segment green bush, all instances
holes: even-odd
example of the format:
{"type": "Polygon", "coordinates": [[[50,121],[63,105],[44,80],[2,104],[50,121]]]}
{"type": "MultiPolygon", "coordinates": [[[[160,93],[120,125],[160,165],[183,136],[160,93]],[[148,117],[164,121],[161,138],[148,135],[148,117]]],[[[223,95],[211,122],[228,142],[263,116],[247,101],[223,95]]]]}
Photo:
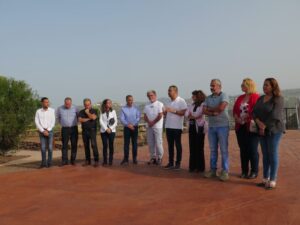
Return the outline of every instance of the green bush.
{"type": "Polygon", "coordinates": [[[35,112],[39,105],[38,97],[27,84],[23,81],[18,81],[11,78],[0,76],[0,153],[4,154],[9,150],[17,146],[19,142],[21,137],[25,132],[28,126],[33,123],[34,119],[35,112]]]}

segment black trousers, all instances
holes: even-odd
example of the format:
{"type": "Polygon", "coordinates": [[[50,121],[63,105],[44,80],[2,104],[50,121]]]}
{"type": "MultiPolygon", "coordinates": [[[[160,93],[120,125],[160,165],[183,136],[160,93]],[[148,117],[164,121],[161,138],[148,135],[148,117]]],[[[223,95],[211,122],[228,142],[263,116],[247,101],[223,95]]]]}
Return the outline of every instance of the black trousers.
{"type": "Polygon", "coordinates": [[[92,148],[94,157],[94,161],[97,162],[99,161],[99,156],[97,144],[96,139],[96,129],[94,128],[90,129],[83,129],[82,134],[85,150],[86,161],[91,162],[90,147],[91,146],[92,148]]]}
{"type": "Polygon", "coordinates": [[[101,133],[101,137],[103,145],[103,160],[106,164],[107,162],[107,149],[109,146],[109,162],[111,162],[113,161],[114,147],[115,132],[110,133],[104,132],[105,133],[101,133]]]}
{"type": "Polygon", "coordinates": [[[240,150],[240,156],[241,164],[242,174],[248,175],[249,171],[249,161],[251,165],[251,173],[259,174],[258,173],[258,166],[259,162],[258,147],[259,138],[257,134],[249,132],[247,127],[246,125],[242,125],[236,132],[237,139],[240,150]]]}
{"type": "Polygon", "coordinates": [[[129,159],[130,139],[132,143],[132,154],[133,160],[136,160],[137,158],[137,151],[138,145],[137,147],[138,131],[138,125],[137,127],[136,125],[134,130],[129,129],[128,127],[124,127],[124,159],[128,161],[129,159]]]}
{"type": "Polygon", "coordinates": [[[169,160],[169,164],[175,165],[174,164],[174,145],[176,145],[177,154],[176,155],[176,165],[180,165],[181,164],[182,156],[182,147],[181,140],[182,130],[180,129],[174,129],[166,128],[166,133],[168,144],[169,160]]]}
{"type": "Polygon", "coordinates": [[[205,164],[204,149],[204,145],[205,135],[203,132],[203,127],[198,127],[198,132],[197,132],[195,124],[189,126],[189,142],[190,152],[189,165],[189,169],[192,171],[197,170],[201,172],[205,172],[205,164]]]}
{"type": "Polygon", "coordinates": [[[76,126],[72,126],[74,127],[62,127],[61,131],[62,139],[62,161],[63,163],[67,163],[68,161],[68,147],[69,139],[71,142],[71,162],[75,162],[77,153],[78,132],[78,127],[76,126]]]}

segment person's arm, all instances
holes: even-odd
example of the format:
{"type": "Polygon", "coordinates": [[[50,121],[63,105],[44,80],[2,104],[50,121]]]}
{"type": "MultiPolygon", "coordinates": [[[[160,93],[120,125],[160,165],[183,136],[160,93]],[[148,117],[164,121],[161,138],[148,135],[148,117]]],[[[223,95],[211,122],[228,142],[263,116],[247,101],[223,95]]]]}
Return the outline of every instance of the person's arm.
{"type": "Polygon", "coordinates": [[[111,131],[115,129],[116,129],[117,125],[117,116],[115,110],[113,110],[112,113],[113,117],[115,121],[113,125],[112,125],[108,127],[112,130],[111,131]]]}
{"type": "Polygon", "coordinates": [[[39,115],[38,110],[35,115],[35,122],[36,126],[39,131],[39,132],[43,133],[44,132],[44,128],[41,126],[39,118],[39,115]]]}
{"type": "Polygon", "coordinates": [[[87,113],[88,118],[92,120],[96,120],[97,118],[97,117],[96,113],[91,113],[90,110],[85,110],[86,115],[87,113]]]}
{"type": "Polygon", "coordinates": [[[140,123],[141,117],[141,113],[139,109],[137,107],[136,110],[137,111],[136,114],[136,120],[138,126],[139,121],[140,123]]]}
{"type": "Polygon", "coordinates": [[[55,111],[53,108],[53,113],[51,113],[50,118],[50,122],[51,120],[49,127],[48,126],[47,131],[52,131],[55,126],[55,111]]]}
{"type": "Polygon", "coordinates": [[[124,113],[123,109],[121,109],[120,118],[120,120],[124,127],[125,125],[125,128],[128,124],[127,120],[126,119],[125,113],[124,113]]]}
{"type": "Polygon", "coordinates": [[[101,111],[99,118],[99,122],[102,129],[103,128],[105,131],[107,129],[107,125],[104,121],[103,119],[103,115],[101,111]]]}

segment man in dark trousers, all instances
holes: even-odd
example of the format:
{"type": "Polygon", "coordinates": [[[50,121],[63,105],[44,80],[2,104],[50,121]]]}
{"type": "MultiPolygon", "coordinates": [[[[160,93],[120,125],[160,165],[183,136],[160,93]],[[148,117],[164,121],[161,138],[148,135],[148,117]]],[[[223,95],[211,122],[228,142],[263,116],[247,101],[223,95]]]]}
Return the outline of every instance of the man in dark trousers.
{"type": "Polygon", "coordinates": [[[83,100],[83,103],[85,108],[79,112],[79,122],[81,122],[82,126],[82,135],[84,144],[86,160],[83,166],[86,166],[91,165],[90,146],[90,144],[93,150],[94,160],[94,167],[98,167],[99,165],[99,156],[96,139],[97,129],[97,125],[96,121],[97,117],[97,113],[95,109],[92,108],[91,100],[87,98],[83,100]]]}

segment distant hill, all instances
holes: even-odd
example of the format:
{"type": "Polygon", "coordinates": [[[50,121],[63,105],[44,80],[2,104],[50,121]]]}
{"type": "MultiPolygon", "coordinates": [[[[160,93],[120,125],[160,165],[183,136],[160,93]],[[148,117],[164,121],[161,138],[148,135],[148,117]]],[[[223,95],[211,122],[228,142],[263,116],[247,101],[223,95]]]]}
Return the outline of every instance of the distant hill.
{"type": "Polygon", "coordinates": [[[282,90],[282,92],[283,96],[288,97],[295,97],[300,98],[300,89],[289,89],[285,90],[282,90]]]}

